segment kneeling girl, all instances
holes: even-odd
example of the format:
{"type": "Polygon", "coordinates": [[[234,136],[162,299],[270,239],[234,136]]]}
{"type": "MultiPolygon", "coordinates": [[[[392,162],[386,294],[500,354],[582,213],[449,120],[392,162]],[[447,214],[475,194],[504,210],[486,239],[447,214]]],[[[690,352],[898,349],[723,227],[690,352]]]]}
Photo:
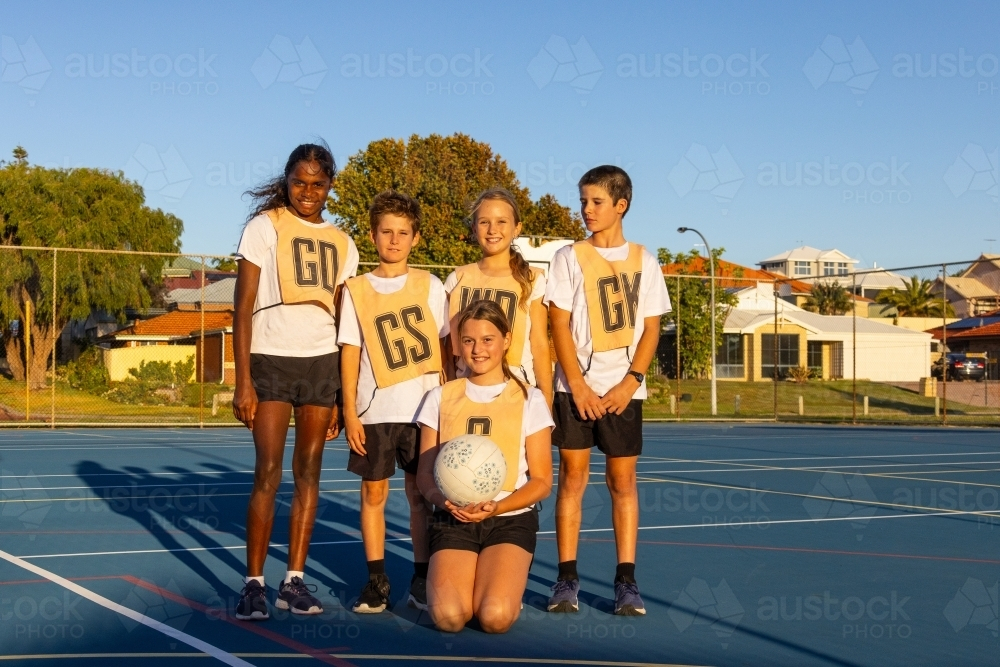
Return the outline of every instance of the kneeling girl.
{"type": "Polygon", "coordinates": [[[470,374],[429,391],[416,419],[421,425],[421,445],[417,484],[424,497],[436,507],[429,530],[430,560],[427,582],[428,610],[438,630],[458,633],[474,616],[486,632],[503,633],[517,620],[535,547],[539,516],[535,503],[549,496],[552,484],[551,429],[554,425],[543,393],[512,376],[505,357],[512,338],[506,315],[496,303],[483,300],[471,303],[460,316],[453,334],[459,337],[461,355],[470,374]],[[453,505],[435,485],[433,471],[440,444],[465,433],[486,434],[502,449],[508,472],[501,490],[492,500],[460,507],[453,505]]]}

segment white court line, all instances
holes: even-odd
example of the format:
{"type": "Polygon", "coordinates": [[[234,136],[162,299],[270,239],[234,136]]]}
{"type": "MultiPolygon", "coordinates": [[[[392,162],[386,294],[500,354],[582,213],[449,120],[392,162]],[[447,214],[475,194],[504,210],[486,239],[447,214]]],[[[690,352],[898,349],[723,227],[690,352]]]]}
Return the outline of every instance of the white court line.
{"type": "Polygon", "coordinates": [[[949,453],[894,454],[840,456],[779,457],[747,458],[715,459],[693,459],[658,457],[643,455],[638,458],[653,461],[659,461],[693,463],[730,463],[764,461],[792,461],[815,460],[841,460],[895,458],[976,456],[1000,454],[1000,451],[988,451],[949,453]]]}
{"type": "MultiPolygon", "coordinates": [[[[717,528],[807,523],[816,523],[846,521],[862,523],[873,520],[925,517],[970,515],[1000,515],[1000,510],[983,511],[918,512],[892,515],[876,515],[868,517],[831,517],[812,519],[771,520],[764,518],[754,521],[745,521],[703,524],[675,524],[652,526],[639,526],[637,530],[658,530],[700,528],[717,528]]],[[[24,559],[142,554],[157,553],[189,552],[244,549],[245,545],[225,547],[203,547],[171,549],[72,553],[28,555],[20,557],[24,559]]],[[[352,544],[362,543],[360,539],[319,542],[312,542],[310,546],[352,544]]],[[[613,532],[614,527],[603,528],[581,529],[580,533],[613,532]]],[[[411,538],[386,538],[386,542],[411,542],[411,538]]],[[[556,530],[538,531],[538,535],[556,535],[556,530]]],[[[268,547],[284,548],[288,545],[272,544],[268,547]]]]}
{"type": "MultiPolygon", "coordinates": [[[[241,474],[251,474],[255,472],[255,469],[237,470],[215,471],[211,469],[182,472],[150,472],[149,475],[158,477],[188,475],[218,475],[241,474]]],[[[78,473],[64,473],[60,474],[22,475],[0,475],[0,479],[31,478],[68,477],[79,477],[78,473]]],[[[87,477],[120,476],[134,476],[134,473],[124,472],[113,472],[109,473],[104,473],[88,474],[87,477]]],[[[320,472],[349,472],[342,468],[321,468],[320,472]]],[[[353,479],[357,480],[356,475],[353,479]]]]}
{"type": "Polygon", "coordinates": [[[40,576],[101,606],[149,627],[167,636],[180,641],[213,657],[226,664],[240,666],[252,667],[251,664],[197,638],[110,600],[62,577],[4,551],[0,550],[0,558],[40,576]]]}
{"type": "MultiPolygon", "coordinates": [[[[32,487],[18,487],[18,491],[43,491],[66,490],[78,490],[82,489],[95,491],[100,490],[112,490],[123,489],[127,490],[153,488],[192,487],[196,482],[189,483],[148,484],[110,485],[95,486],[85,485],[78,486],[32,487]]],[[[225,486],[254,485],[253,480],[237,482],[209,481],[198,481],[197,486],[205,486],[218,487],[225,486]]],[[[358,486],[359,478],[318,480],[320,484],[329,483],[352,483],[358,486]]],[[[279,484],[292,484],[294,479],[282,479],[279,484]]],[[[199,497],[205,493],[189,496],[192,497],[199,497]]],[[[947,471],[928,471],[924,474],[932,472],[949,472],[947,471]]],[[[109,500],[116,500],[119,498],[105,498],[109,500]]],[[[131,495],[122,497],[130,499],[131,495]]]]}

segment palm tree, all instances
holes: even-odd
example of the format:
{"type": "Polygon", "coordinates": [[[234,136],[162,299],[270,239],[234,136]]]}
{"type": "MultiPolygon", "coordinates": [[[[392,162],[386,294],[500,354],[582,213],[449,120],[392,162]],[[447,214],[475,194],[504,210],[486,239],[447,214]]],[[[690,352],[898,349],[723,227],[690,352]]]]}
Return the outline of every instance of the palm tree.
{"type": "MultiPolygon", "coordinates": [[[[876,298],[877,303],[890,305],[896,308],[898,316],[905,317],[942,317],[942,299],[932,293],[933,282],[928,279],[921,279],[914,274],[906,284],[905,288],[889,288],[879,293],[876,298]]],[[[950,303],[946,303],[944,308],[945,316],[954,318],[954,311],[950,303]]]]}
{"type": "Polygon", "coordinates": [[[812,288],[811,294],[802,306],[807,310],[824,315],[842,315],[852,308],[852,300],[845,288],[835,281],[816,283],[812,288]]]}

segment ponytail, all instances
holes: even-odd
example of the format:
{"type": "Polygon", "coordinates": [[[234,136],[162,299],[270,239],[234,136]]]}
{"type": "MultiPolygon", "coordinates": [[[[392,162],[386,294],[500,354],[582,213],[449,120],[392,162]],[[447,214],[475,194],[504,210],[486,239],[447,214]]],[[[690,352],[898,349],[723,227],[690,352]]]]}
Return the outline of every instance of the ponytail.
{"type": "MultiPolygon", "coordinates": [[[[469,304],[460,314],[456,328],[459,336],[465,323],[470,320],[479,320],[486,321],[492,324],[500,331],[502,336],[506,337],[511,331],[510,325],[504,312],[495,302],[487,300],[477,300],[469,304]]],[[[527,386],[511,372],[505,353],[501,361],[501,366],[505,379],[514,381],[521,390],[524,397],[528,397],[527,386]]]]}
{"type": "MultiPolygon", "coordinates": [[[[530,266],[523,257],[517,247],[512,244],[509,251],[510,255],[509,266],[515,280],[519,283],[521,290],[521,295],[518,306],[527,313],[533,286],[534,276],[530,266]]],[[[478,209],[485,201],[501,201],[511,206],[515,226],[521,222],[519,207],[513,194],[507,189],[497,186],[483,191],[472,205],[470,215],[467,221],[471,233],[475,236],[475,220],[478,209]]]]}

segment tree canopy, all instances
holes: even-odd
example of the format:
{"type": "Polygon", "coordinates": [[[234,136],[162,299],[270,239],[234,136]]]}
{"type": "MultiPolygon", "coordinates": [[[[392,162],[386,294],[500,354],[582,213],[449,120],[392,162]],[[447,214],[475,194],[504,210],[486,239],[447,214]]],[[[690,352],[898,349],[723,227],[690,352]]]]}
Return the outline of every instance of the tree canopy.
{"type": "MultiPolygon", "coordinates": [[[[50,169],[28,164],[25,150],[15,151],[15,161],[0,167],[0,245],[168,252],[178,252],[183,224],[176,216],[145,206],[142,186],[125,179],[123,174],[88,168],[50,169]]],[[[13,336],[5,331],[7,359],[15,379],[24,380],[26,362],[30,364],[32,385],[43,384],[48,359],[60,330],[72,319],[85,319],[94,310],[120,314],[126,307],[141,308],[150,306],[150,291],[159,280],[164,258],[147,255],[115,255],[66,251],[59,254],[57,266],[56,301],[53,305],[53,252],[6,249],[0,250],[0,313],[5,321],[26,322],[26,305],[30,303],[32,350],[23,349],[23,335],[13,336]]]]}
{"type": "Polygon", "coordinates": [[[843,315],[851,309],[853,305],[852,297],[842,285],[834,280],[826,282],[818,282],[812,286],[811,293],[802,306],[805,310],[823,315],[843,315]]]}
{"type": "Polygon", "coordinates": [[[469,241],[470,232],[465,222],[471,204],[482,190],[496,186],[504,187],[514,195],[522,212],[522,235],[562,236],[580,239],[585,235],[579,217],[547,194],[534,201],[504,160],[493,152],[489,145],[462,134],[443,136],[434,134],[426,137],[414,135],[407,140],[387,138],[371,142],[365,149],[352,156],[335,181],[328,208],[339,226],[353,238],[358,247],[361,261],[378,261],[376,251],[369,238],[368,206],[377,193],[391,189],[413,196],[420,202],[423,216],[420,244],[413,251],[410,261],[416,264],[462,265],[478,260],[481,255],[477,246],[469,241]]]}
{"type": "Polygon", "coordinates": [[[944,310],[942,306],[942,299],[932,292],[933,284],[929,279],[921,279],[915,275],[910,278],[903,289],[897,288],[890,288],[882,291],[876,297],[877,303],[895,306],[898,316],[905,317],[941,317],[943,309],[946,317],[954,317],[954,310],[950,303],[944,304],[944,310]]]}

